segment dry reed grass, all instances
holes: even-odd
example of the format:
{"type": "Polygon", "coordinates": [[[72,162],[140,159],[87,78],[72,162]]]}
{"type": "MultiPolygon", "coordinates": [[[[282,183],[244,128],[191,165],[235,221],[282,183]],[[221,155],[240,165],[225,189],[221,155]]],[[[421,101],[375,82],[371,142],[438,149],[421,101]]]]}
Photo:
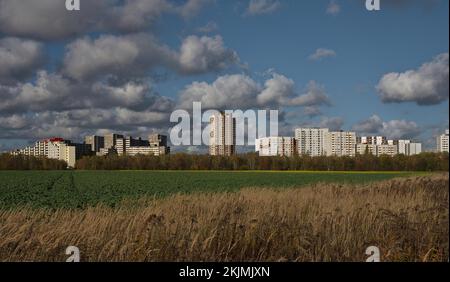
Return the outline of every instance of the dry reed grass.
{"type": "Polygon", "coordinates": [[[118,208],[113,209],[100,206],[83,210],[59,210],[55,212],[29,209],[5,211],[0,211],[0,261],[66,261],[65,248],[71,244],[80,248],[82,261],[362,261],[366,260],[365,249],[373,244],[381,249],[381,261],[447,261],[449,253],[449,208],[448,195],[449,183],[448,174],[434,175],[395,179],[366,185],[318,184],[299,189],[277,190],[250,188],[236,193],[177,195],[165,199],[143,200],[138,203],[125,203],[118,208]]]}

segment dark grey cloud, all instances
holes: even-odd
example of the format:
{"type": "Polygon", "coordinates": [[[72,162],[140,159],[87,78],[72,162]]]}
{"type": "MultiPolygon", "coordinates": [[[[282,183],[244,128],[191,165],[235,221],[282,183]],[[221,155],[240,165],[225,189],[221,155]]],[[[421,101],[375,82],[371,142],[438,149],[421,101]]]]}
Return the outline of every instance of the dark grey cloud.
{"type": "Polygon", "coordinates": [[[358,132],[366,134],[376,134],[380,133],[383,129],[383,122],[381,118],[377,115],[372,115],[371,117],[356,124],[352,127],[352,129],[358,132]]]}
{"type": "Polygon", "coordinates": [[[59,0],[0,0],[0,32],[8,35],[48,40],[56,40],[69,38],[93,31],[136,32],[151,28],[160,17],[165,14],[174,14],[184,18],[189,18],[195,16],[206,5],[214,1],[208,0],[188,0],[181,4],[175,5],[175,1],[163,0],[106,0],[82,1],[80,11],[67,11],[65,7],[65,1],[59,0]]]}
{"type": "Polygon", "coordinates": [[[63,64],[63,73],[80,81],[97,79],[104,76],[113,76],[122,78],[139,77],[147,76],[148,72],[157,67],[163,67],[184,75],[198,74],[221,70],[231,65],[239,63],[239,58],[236,52],[226,47],[221,36],[210,37],[206,36],[189,36],[183,40],[179,51],[174,50],[158,41],[154,36],[148,34],[141,33],[126,35],[103,35],[95,40],[87,37],[76,40],[68,45],[63,64]]]}
{"type": "Polygon", "coordinates": [[[307,85],[303,93],[292,99],[293,100],[285,105],[296,106],[303,106],[307,107],[320,106],[331,106],[332,104],[329,97],[326,93],[324,86],[319,84],[315,81],[310,81],[307,85]]]}
{"type": "Polygon", "coordinates": [[[381,100],[385,103],[415,102],[419,105],[432,105],[439,104],[447,100],[449,96],[449,53],[443,53],[432,59],[432,61],[425,63],[416,70],[409,70],[401,73],[397,72],[389,73],[383,76],[376,87],[379,93],[381,100]]]}
{"type": "Polygon", "coordinates": [[[372,115],[371,117],[356,124],[351,128],[360,134],[367,135],[380,135],[385,136],[391,139],[410,139],[418,136],[421,132],[421,128],[416,123],[412,121],[402,120],[396,120],[384,121],[377,115],[372,115]]]}
{"type": "Polygon", "coordinates": [[[45,71],[39,71],[35,83],[23,83],[13,86],[0,86],[0,97],[2,101],[0,104],[0,113],[4,115],[18,113],[71,110],[89,108],[99,108],[106,109],[116,107],[122,107],[134,110],[152,110],[167,111],[172,109],[174,102],[170,99],[154,93],[148,83],[131,81],[120,85],[110,85],[105,82],[96,82],[90,83],[73,81],[59,74],[49,73],[45,71]]]}
{"type": "Polygon", "coordinates": [[[156,38],[148,34],[137,34],[120,36],[108,35],[103,35],[95,40],[87,37],[78,39],[68,45],[67,50],[63,62],[63,73],[73,78],[81,81],[86,79],[93,80],[105,75],[114,75],[120,77],[141,76],[145,76],[146,72],[159,65],[164,65],[175,66],[177,54],[168,47],[159,43],[156,38]]]}
{"type": "Polygon", "coordinates": [[[59,136],[75,140],[80,140],[84,135],[96,133],[117,132],[128,133],[134,136],[145,136],[158,129],[164,131],[167,125],[169,114],[164,112],[157,112],[148,110],[136,111],[120,107],[105,109],[96,108],[62,111],[49,111],[37,113],[17,114],[7,117],[0,117],[0,139],[20,139],[33,140],[45,138],[52,136],[59,136]]]}
{"type": "Polygon", "coordinates": [[[344,124],[344,119],[341,117],[323,117],[320,122],[319,125],[319,127],[324,128],[328,128],[333,131],[336,131],[341,130],[344,124]]]}
{"type": "Polygon", "coordinates": [[[9,84],[22,80],[31,76],[35,70],[43,64],[45,55],[43,49],[43,44],[32,40],[25,40],[7,37],[7,38],[0,39],[0,83],[9,84]]]}
{"type": "Polygon", "coordinates": [[[0,0],[0,32],[14,36],[27,37],[41,39],[60,39],[74,36],[99,27],[106,18],[109,4],[117,1],[102,0],[90,1],[83,1],[81,11],[73,12],[67,11],[65,7],[65,1],[57,0],[42,0],[38,1],[32,0],[0,0]]]}
{"type": "Polygon", "coordinates": [[[319,107],[317,106],[308,106],[303,109],[303,114],[309,117],[309,118],[313,118],[314,117],[323,115],[323,113],[319,107]]]}

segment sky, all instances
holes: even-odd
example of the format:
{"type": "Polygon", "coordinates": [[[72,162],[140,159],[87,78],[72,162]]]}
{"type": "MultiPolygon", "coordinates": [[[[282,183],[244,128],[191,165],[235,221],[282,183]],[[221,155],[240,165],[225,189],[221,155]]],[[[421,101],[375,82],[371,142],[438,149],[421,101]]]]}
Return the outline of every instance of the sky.
{"type": "Polygon", "coordinates": [[[0,0],[0,151],[21,147],[41,139],[58,136],[80,142],[84,135],[116,132],[143,138],[154,131],[169,135],[171,113],[178,109],[190,109],[193,101],[201,101],[204,109],[279,109],[280,134],[293,136],[295,127],[327,127],[333,130],[354,130],[360,135],[382,135],[395,139],[412,139],[422,142],[427,149],[435,148],[435,136],[449,127],[449,68],[448,61],[449,37],[449,2],[445,0],[381,0],[381,11],[367,11],[364,0],[321,0],[309,1],[287,0],[135,0],[125,1],[115,0],[81,1],[81,11],[67,11],[62,0],[0,0]]]}

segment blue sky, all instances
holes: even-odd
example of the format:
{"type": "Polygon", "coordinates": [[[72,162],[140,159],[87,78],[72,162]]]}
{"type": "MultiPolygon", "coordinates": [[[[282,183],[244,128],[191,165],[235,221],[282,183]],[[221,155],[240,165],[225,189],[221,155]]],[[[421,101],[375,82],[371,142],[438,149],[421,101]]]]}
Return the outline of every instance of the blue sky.
{"type": "MultiPolygon", "coordinates": [[[[61,29],[57,30],[48,23],[36,22],[36,25],[49,24],[49,34],[33,29],[33,15],[25,14],[32,22],[27,26],[18,26],[0,10],[0,57],[0,65],[8,43],[15,37],[14,45],[29,41],[42,47],[41,54],[30,57],[43,57],[44,63],[35,62],[25,66],[34,71],[30,74],[9,62],[5,63],[7,70],[0,73],[0,142],[4,149],[30,142],[49,134],[75,139],[80,135],[114,130],[137,135],[150,131],[166,131],[170,124],[166,114],[177,108],[198,91],[212,91],[214,82],[222,77],[237,75],[250,79],[258,85],[254,91],[264,91],[266,82],[272,79],[274,83],[293,83],[284,97],[291,100],[272,100],[267,104],[251,103],[258,93],[242,93],[243,104],[249,107],[265,107],[276,108],[287,113],[284,126],[287,133],[297,126],[326,126],[361,131],[360,134],[381,134],[396,138],[411,138],[423,141],[428,148],[433,147],[434,136],[448,126],[448,20],[448,1],[440,0],[421,1],[381,0],[381,11],[368,12],[363,1],[324,0],[308,1],[281,0],[223,1],[196,0],[184,1],[167,1],[171,6],[155,12],[155,7],[165,1],[150,0],[155,3],[131,18],[145,17],[141,24],[127,22],[129,15],[118,15],[124,19],[122,25],[99,23],[99,17],[83,11],[87,4],[82,0],[82,12],[75,17],[67,11],[61,11],[61,29]],[[159,51],[164,46],[173,53],[161,61],[148,55],[137,61],[128,62],[126,58],[111,62],[91,62],[96,68],[67,59],[70,47],[81,40],[86,46],[85,52],[100,46],[95,52],[104,49],[107,58],[121,55],[114,42],[128,42],[157,41],[159,51]],[[147,94],[132,93],[131,99],[144,99],[136,104],[146,105],[144,109],[120,97],[108,107],[101,105],[97,100],[91,101],[93,95],[101,95],[88,88],[86,96],[79,94],[83,86],[103,82],[101,94],[103,101],[109,101],[108,91],[128,89],[124,85],[148,85],[147,94]],[[43,71],[48,74],[40,79],[48,82],[45,97],[33,101],[39,105],[34,108],[18,107],[17,96],[26,89],[25,84],[38,88],[38,73],[43,71]],[[186,43],[189,36],[221,39],[221,51],[212,51],[199,54],[186,43]],[[88,123],[80,121],[82,117],[93,114],[84,111],[88,108],[92,110],[101,109],[98,120],[88,123]],[[52,74],[68,84],[62,91],[68,97],[54,98],[59,94],[51,92],[64,83],[51,79],[52,74]],[[156,105],[145,104],[149,95],[159,97],[154,103],[161,105],[170,100],[169,106],[155,110],[156,105]],[[110,68],[120,66],[120,62],[126,64],[125,70],[140,70],[136,74],[120,70],[110,73],[110,68]],[[393,81],[382,80],[389,72],[406,76],[393,81]],[[309,94],[314,98],[312,102],[294,102],[296,97],[309,94]],[[93,23],[75,30],[70,24],[84,21],[93,23]],[[184,43],[190,52],[183,61],[181,47],[184,43]],[[62,102],[72,103],[62,110],[52,106],[62,102]],[[417,83],[430,84],[428,88],[412,89],[417,83]],[[108,42],[100,43],[95,41],[105,36],[112,36],[108,42]],[[420,69],[423,64],[431,64],[430,71],[420,69]],[[160,113],[162,117],[154,120],[146,117],[160,113]],[[120,120],[106,112],[125,115],[120,120]],[[311,55],[322,49],[323,55],[315,58],[311,55]],[[195,66],[202,60],[208,62],[204,67],[195,66]],[[194,82],[205,83],[203,88],[195,87],[194,82]],[[397,89],[401,83],[408,83],[405,89],[397,89]],[[306,110],[314,110],[315,114],[305,115],[306,110]],[[142,39],[143,35],[151,35],[153,39],[142,39]],[[126,115],[120,109],[127,109],[126,115]],[[133,38],[137,33],[140,39],[133,38]]],[[[106,3],[102,12],[112,7],[122,7],[127,1],[102,1],[106,3]]],[[[39,15],[52,12],[55,7],[40,7],[39,15]]],[[[218,104],[218,108],[236,106],[235,102],[218,104]]],[[[0,0],[14,9],[14,1],[0,0]]],[[[74,52],[72,58],[84,55],[83,51],[74,52]]],[[[33,9],[22,11],[17,9],[18,13],[32,13],[33,9]]],[[[216,90],[213,95],[230,95],[216,90]]]]}

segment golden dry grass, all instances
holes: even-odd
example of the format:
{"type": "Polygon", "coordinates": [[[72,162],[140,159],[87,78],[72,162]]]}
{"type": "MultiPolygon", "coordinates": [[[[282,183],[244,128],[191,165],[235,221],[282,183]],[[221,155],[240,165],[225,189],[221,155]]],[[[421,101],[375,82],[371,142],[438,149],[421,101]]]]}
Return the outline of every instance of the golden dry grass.
{"type": "Polygon", "coordinates": [[[64,252],[67,246],[74,245],[80,248],[82,261],[362,261],[366,260],[365,249],[373,244],[381,249],[381,261],[447,261],[449,253],[449,202],[448,196],[449,182],[448,173],[408,178],[402,178],[364,185],[318,184],[298,189],[276,190],[249,188],[236,193],[177,195],[164,199],[148,199],[135,203],[124,203],[118,208],[113,209],[100,206],[83,210],[64,210],[52,211],[23,209],[0,212],[0,261],[64,261],[67,257],[64,252]]]}

